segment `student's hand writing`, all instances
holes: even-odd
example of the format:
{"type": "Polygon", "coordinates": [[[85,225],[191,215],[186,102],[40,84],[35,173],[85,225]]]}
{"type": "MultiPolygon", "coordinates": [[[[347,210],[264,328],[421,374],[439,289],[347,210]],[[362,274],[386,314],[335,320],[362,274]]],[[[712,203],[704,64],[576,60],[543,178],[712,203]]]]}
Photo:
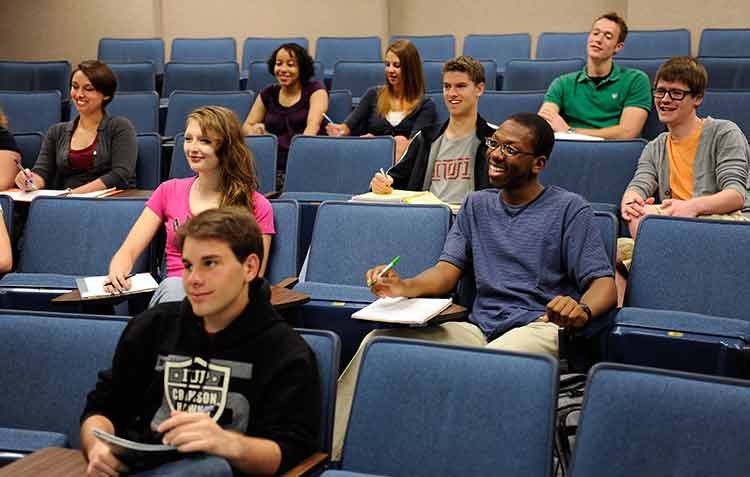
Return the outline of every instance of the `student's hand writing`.
{"type": "Polygon", "coordinates": [[[391,268],[381,277],[377,279],[378,274],[388,265],[380,265],[371,269],[366,272],[366,283],[370,283],[375,282],[371,286],[372,293],[380,297],[393,297],[404,296],[405,286],[398,273],[391,268]]]}
{"type": "Polygon", "coordinates": [[[335,137],[342,136],[346,135],[346,130],[344,125],[342,124],[328,123],[325,128],[327,135],[335,137]]]}
{"type": "Polygon", "coordinates": [[[637,192],[630,191],[625,193],[622,200],[621,207],[621,214],[624,220],[628,222],[641,217],[647,213],[647,209],[646,206],[654,204],[655,200],[652,196],[644,200],[637,192]]]}
{"type": "Polygon", "coordinates": [[[200,412],[189,413],[187,412],[173,411],[170,418],[161,423],[158,427],[158,432],[164,433],[163,444],[176,446],[179,452],[204,452],[216,455],[222,455],[227,452],[234,443],[232,432],[223,429],[210,417],[208,413],[200,412]]]}
{"type": "Polygon", "coordinates": [[[19,171],[15,177],[14,181],[17,187],[26,192],[31,191],[37,190],[37,175],[32,172],[28,169],[24,169],[24,171],[19,171]]]}
{"type": "Polygon", "coordinates": [[[546,313],[543,318],[544,321],[551,322],[563,327],[580,327],[586,324],[588,317],[586,313],[576,300],[569,296],[557,296],[546,305],[546,313]]]}
{"type": "Polygon", "coordinates": [[[127,467],[115,457],[108,445],[99,441],[92,446],[87,455],[88,463],[86,473],[87,477],[99,477],[103,476],[116,477],[120,475],[120,472],[127,472],[127,467]]]}
{"type": "Polygon", "coordinates": [[[110,285],[105,285],[104,290],[109,293],[116,294],[129,290],[131,286],[131,280],[127,276],[130,272],[132,268],[132,264],[129,263],[124,259],[115,254],[110,264],[108,278],[110,285]]]}
{"type": "Polygon", "coordinates": [[[378,194],[389,194],[393,192],[392,183],[393,185],[393,178],[386,174],[385,177],[382,173],[378,172],[373,176],[370,184],[372,191],[378,194]]]}

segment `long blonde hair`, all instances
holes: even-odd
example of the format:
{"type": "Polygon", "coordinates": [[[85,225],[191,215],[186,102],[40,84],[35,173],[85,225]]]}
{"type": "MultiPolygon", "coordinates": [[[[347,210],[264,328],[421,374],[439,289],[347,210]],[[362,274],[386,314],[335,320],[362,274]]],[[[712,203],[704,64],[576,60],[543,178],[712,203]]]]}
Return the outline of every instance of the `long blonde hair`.
{"type": "Polygon", "coordinates": [[[239,119],[233,111],[227,108],[219,106],[204,106],[194,110],[187,116],[187,121],[193,120],[197,122],[203,134],[212,138],[217,144],[216,153],[219,159],[221,195],[220,207],[229,206],[244,206],[254,211],[253,192],[258,189],[259,183],[257,178],[255,160],[254,156],[243,140],[239,119]]]}
{"type": "MultiPolygon", "coordinates": [[[[425,88],[424,78],[421,59],[418,51],[414,44],[408,40],[397,40],[388,47],[385,54],[389,51],[393,53],[399,58],[401,70],[401,81],[403,86],[402,100],[406,103],[406,107],[404,111],[405,115],[410,114],[417,106],[423,97],[425,88]]],[[[384,118],[391,110],[391,100],[397,96],[394,87],[386,78],[385,86],[381,88],[377,102],[377,111],[384,118]]]]}

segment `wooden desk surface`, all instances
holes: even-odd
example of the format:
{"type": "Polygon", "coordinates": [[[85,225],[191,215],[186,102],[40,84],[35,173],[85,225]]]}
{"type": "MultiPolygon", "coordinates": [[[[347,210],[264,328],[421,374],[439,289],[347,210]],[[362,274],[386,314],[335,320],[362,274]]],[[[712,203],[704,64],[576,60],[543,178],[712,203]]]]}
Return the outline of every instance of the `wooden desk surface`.
{"type": "MultiPolygon", "coordinates": [[[[277,311],[292,307],[301,305],[310,301],[310,297],[304,293],[277,286],[271,286],[271,303],[277,311]]],[[[134,297],[139,295],[114,295],[111,297],[92,299],[81,299],[79,290],[76,289],[52,299],[51,302],[62,303],[94,303],[103,304],[113,302],[118,302],[128,298],[129,296],[134,297]]]]}
{"type": "Polygon", "coordinates": [[[80,477],[85,476],[87,464],[81,451],[74,449],[52,448],[46,448],[35,452],[15,462],[4,467],[0,468],[0,477],[80,477]]]}

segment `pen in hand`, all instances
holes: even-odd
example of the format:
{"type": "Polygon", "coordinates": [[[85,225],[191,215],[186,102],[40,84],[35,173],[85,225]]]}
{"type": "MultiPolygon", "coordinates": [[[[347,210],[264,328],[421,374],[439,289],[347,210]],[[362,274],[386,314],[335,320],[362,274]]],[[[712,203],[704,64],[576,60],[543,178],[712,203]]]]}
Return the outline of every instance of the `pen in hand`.
{"type": "Polygon", "coordinates": [[[325,113],[322,113],[323,118],[326,120],[331,124],[335,124],[333,120],[325,113]]]}
{"type": "Polygon", "coordinates": [[[375,278],[368,281],[367,286],[370,287],[376,283],[381,277],[397,264],[400,259],[400,255],[398,256],[397,256],[385,267],[381,271],[375,278]]]}
{"type": "Polygon", "coordinates": [[[33,177],[29,175],[19,161],[14,161],[17,167],[23,174],[26,178],[26,183],[30,190],[32,191],[37,190],[33,177]]]}
{"type": "MultiPolygon", "coordinates": [[[[124,277],[125,280],[129,279],[136,275],[136,274],[131,272],[124,277]]],[[[106,281],[103,286],[111,286],[113,285],[111,281],[106,281]]]]}

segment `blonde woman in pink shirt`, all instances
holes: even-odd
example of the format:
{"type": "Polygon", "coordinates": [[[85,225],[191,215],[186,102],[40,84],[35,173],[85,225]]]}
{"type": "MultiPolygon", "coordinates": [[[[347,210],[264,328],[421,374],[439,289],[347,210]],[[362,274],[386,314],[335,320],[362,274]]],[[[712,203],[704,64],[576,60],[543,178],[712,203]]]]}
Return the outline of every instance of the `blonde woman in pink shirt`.
{"type": "Polygon", "coordinates": [[[157,233],[160,227],[164,227],[166,232],[166,254],[167,278],[162,281],[149,306],[160,302],[179,301],[185,297],[182,282],[183,266],[181,256],[174,243],[175,231],[190,218],[208,209],[226,206],[244,206],[253,211],[263,236],[263,255],[260,274],[265,273],[272,236],[274,232],[273,214],[270,202],[257,191],[258,185],[253,154],[244,143],[238,118],[231,110],[217,106],[207,106],[196,109],[188,115],[184,137],[184,153],[190,167],[198,176],[166,181],[159,186],[149,199],[143,212],[110,262],[109,277],[112,284],[110,291],[116,293],[129,289],[130,281],[127,277],[137,259],[157,233]]]}

